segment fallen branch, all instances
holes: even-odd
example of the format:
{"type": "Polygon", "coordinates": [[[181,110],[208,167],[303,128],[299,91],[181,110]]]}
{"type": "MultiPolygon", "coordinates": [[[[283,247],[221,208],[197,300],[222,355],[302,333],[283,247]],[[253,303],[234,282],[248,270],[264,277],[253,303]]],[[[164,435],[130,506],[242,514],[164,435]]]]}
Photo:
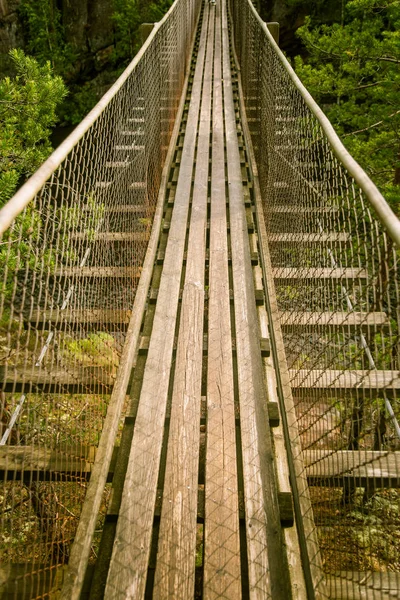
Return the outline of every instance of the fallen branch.
{"type": "Polygon", "coordinates": [[[365,128],[358,130],[352,132],[344,135],[341,137],[346,137],[360,133],[376,127],[380,125],[386,121],[386,120],[395,116],[400,113],[400,110],[397,110],[397,111],[393,113],[384,119],[365,128]]]}

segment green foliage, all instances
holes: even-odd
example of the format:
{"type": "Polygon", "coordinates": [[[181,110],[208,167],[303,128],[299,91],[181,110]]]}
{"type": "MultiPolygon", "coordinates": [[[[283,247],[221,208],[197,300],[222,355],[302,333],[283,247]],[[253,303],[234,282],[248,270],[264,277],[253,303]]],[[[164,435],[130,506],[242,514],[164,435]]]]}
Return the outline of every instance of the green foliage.
{"type": "Polygon", "coordinates": [[[69,206],[65,206],[58,209],[45,203],[40,212],[31,202],[17,218],[12,227],[3,234],[0,250],[0,271],[3,275],[0,281],[0,295],[9,300],[15,292],[17,284],[16,279],[17,275],[24,272],[49,274],[53,272],[57,264],[76,264],[78,259],[76,251],[70,242],[70,231],[83,232],[86,240],[93,240],[104,215],[104,205],[97,202],[94,194],[90,193],[86,197],[87,210],[83,211],[81,202],[69,206]],[[51,244],[45,241],[49,232],[46,223],[49,219],[53,223],[57,234],[52,240],[51,244]]]}
{"type": "Polygon", "coordinates": [[[322,106],[352,155],[356,158],[375,182],[379,185],[394,209],[400,212],[398,193],[400,181],[400,110],[400,1],[388,0],[383,4],[376,0],[345,0],[344,5],[343,22],[329,25],[315,25],[309,17],[304,26],[297,31],[308,53],[307,58],[295,57],[296,70],[308,89],[322,106]]]}
{"type": "Polygon", "coordinates": [[[144,22],[157,22],[161,20],[164,15],[169,9],[173,2],[173,0],[158,0],[158,2],[152,2],[148,4],[142,14],[144,22]]]}
{"type": "MultiPolygon", "coordinates": [[[[13,50],[10,54],[15,65],[16,75],[14,79],[7,77],[0,81],[0,207],[15,193],[19,183],[34,172],[48,156],[52,150],[49,138],[52,128],[56,122],[56,109],[67,93],[66,88],[60,76],[54,75],[50,62],[41,67],[37,60],[24,54],[22,50],[13,50]]],[[[56,263],[55,250],[42,247],[44,232],[43,216],[33,204],[29,204],[16,220],[12,228],[3,235],[0,251],[0,270],[4,275],[0,285],[0,292],[8,299],[14,292],[14,279],[17,271],[28,270],[32,272],[42,269],[51,272],[56,263]]],[[[85,211],[84,219],[77,205],[71,207],[55,210],[52,219],[57,225],[58,236],[64,247],[63,262],[71,262],[75,257],[68,241],[68,232],[72,228],[86,232],[89,238],[93,236],[103,215],[104,207],[97,204],[93,194],[88,194],[86,200],[89,210],[85,211]]]]}
{"type": "Polygon", "coordinates": [[[14,79],[7,77],[0,81],[0,205],[4,204],[15,191],[21,178],[32,174],[48,156],[52,150],[49,139],[51,129],[56,123],[56,108],[66,95],[67,91],[61,77],[54,75],[49,61],[41,67],[35,58],[25,56],[22,50],[16,49],[9,53],[15,65],[17,75],[14,79]]]}
{"type": "Polygon", "coordinates": [[[398,563],[398,528],[400,516],[399,511],[399,497],[398,490],[393,489],[389,490],[382,490],[375,494],[365,503],[359,501],[348,515],[353,523],[348,528],[348,534],[358,552],[366,552],[369,559],[375,564],[379,561],[392,564],[394,569],[398,563]]]}
{"type": "MultiPolygon", "coordinates": [[[[93,192],[86,195],[86,200],[87,210],[82,211],[82,206],[80,202],[69,206],[65,206],[58,210],[56,218],[63,231],[85,232],[85,240],[93,241],[100,224],[104,216],[105,208],[104,204],[98,203],[93,192]]],[[[68,239],[65,241],[68,243],[68,239]]]]}
{"type": "Polygon", "coordinates": [[[113,15],[116,31],[116,54],[118,58],[134,57],[137,46],[137,30],[141,22],[137,0],[114,0],[115,11],[113,15]]]}
{"type": "MultiPolygon", "coordinates": [[[[30,203],[18,217],[12,227],[2,236],[2,243],[0,247],[0,271],[3,275],[0,284],[0,295],[8,299],[14,293],[14,278],[16,273],[21,269],[37,270],[37,254],[35,250],[40,241],[40,216],[30,203]]],[[[47,254],[43,257],[47,264],[50,258],[47,254]]]]}
{"type": "Polygon", "coordinates": [[[159,21],[167,11],[171,5],[173,0],[160,0],[157,2],[140,2],[140,0],[114,0],[114,4],[115,10],[113,16],[116,32],[116,59],[132,59],[134,55],[138,50],[140,46],[140,41],[138,37],[138,29],[141,23],[151,23],[159,21]]]}
{"type": "Polygon", "coordinates": [[[91,82],[86,82],[79,86],[74,86],[71,91],[71,101],[67,100],[61,108],[61,112],[60,117],[64,123],[69,123],[73,125],[79,124],[95,105],[99,99],[97,96],[96,91],[91,82]],[[78,88],[76,92],[74,88],[78,88]]]}
{"type": "Polygon", "coordinates": [[[21,0],[19,10],[25,25],[27,36],[27,50],[32,54],[41,62],[50,61],[53,67],[58,74],[65,74],[70,68],[76,58],[70,46],[65,44],[63,28],[61,22],[61,14],[54,0],[21,0]]]}
{"type": "Polygon", "coordinates": [[[80,364],[85,365],[107,366],[112,367],[118,366],[119,356],[115,347],[115,341],[112,335],[105,332],[98,332],[96,333],[90,333],[87,338],[81,339],[71,339],[66,345],[66,356],[75,360],[78,360],[80,364]]]}

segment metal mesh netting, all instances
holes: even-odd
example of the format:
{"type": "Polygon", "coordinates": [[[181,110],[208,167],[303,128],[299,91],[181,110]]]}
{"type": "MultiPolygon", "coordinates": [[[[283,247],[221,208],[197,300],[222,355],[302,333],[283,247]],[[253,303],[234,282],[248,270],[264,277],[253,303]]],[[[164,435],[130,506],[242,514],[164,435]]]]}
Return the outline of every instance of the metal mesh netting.
{"type": "Polygon", "coordinates": [[[398,248],[386,232],[386,227],[376,215],[367,196],[336,155],[318,119],[291,75],[290,69],[271,41],[250,2],[232,0],[231,5],[236,50],[240,64],[244,99],[258,170],[274,283],[295,412],[287,405],[289,428],[295,462],[301,446],[304,463],[303,477],[308,479],[309,492],[299,489],[299,503],[308,544],[317,531],[321,556],[307,544],[312,572],[321,562],[332,597],[351,597],[361,589],[369,599],[399,589],[400,474],[399,343],[399,277],[398,248]],[[305,500],[310,493],[314,519],[309,520],[305,500]]]}
{"type": "MultiPolygon", "coordinates": [[[[3,575],[13,583],[7,593],[29,598],[43,597],[44,590],[60,585],[58,568],[67,563],[90,473],[116,375],[153,221],[162,171],[184,82],[186,67],[200,3],[187,0],[177,0],[152,36],[151,41],[107,103],[98,117],[80,139],[31,201],[2,235],[0,253],[2,271],[0,323],[1,348],[0,467],[0,555],[4,566],[3,575]]],[[[109,492],[106,488],[101,512],[104,517],[109,492]]],[[[96,538],[92,547],[92,558],[96,558],[96,538]]]]}

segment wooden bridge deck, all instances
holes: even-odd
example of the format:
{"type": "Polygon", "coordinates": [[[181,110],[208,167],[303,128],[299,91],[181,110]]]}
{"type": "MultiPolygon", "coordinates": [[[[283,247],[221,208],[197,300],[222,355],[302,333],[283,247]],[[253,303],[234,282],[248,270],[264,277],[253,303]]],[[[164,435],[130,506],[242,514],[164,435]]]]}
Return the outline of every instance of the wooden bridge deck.
{"type": "MultiPolygon", "coordinates": [[[[255,223],[250,199],[254,199],[246,147],[238,110],[237,87],[232,69],[226,2],[204,5],[180,131],[170,168],[160,231],[135,367],[130,380],[128,406],[119,443],[115,448],[106,480],[112,487],[96,563],[88,568],[81,598],[115,600],[215,598],[238,599],[306,600],[307,593],[293,511],[289,469],[277,393],[277,380],[270,351],[269,331],[259,250],[262,234],[255,223]]],[[[389,462],[385,452],[360,453],[314,449],[304,452],[303,502],[307,502],[307,485],[341,487],[348,478],[367,488],[399,486],[399,453],[392,453],[389,462]]],[[[51,452],[22,446],[0,453],[0,477],[6,480],[65,481],[90,479],[96,450],[88,446],[72,459],[61,451],[51,452]]],[[[23,372],[11,367],[3,375],[3,391],[75,393],[80,392],[111,394],[116,373],[90,366],[79,369],[23,372]]],[[[351,393],[400,387],[398,371],[291,370],[287,372],[294,394],[308,393],[310,389],[351,393]]],[[[284,332],[347,327],[350,331],[389,327],[385,312],[292,312],[275,312],[284,332]]],[[[34,311],[25,318],[29,326],[45,329],[45,323],[68,328],[128,327],[132,311],[70,309],[63,311],[34,311]]],[[[342,284],[369,278],[363,268],[278,268],[269,271],[277,283],[331,279],[342,284]]],[[[136,285],[143,272],[140,267],[88,267],[56,269],[53,277],[121,279],[136,285]]],[[[271,237],[270,244],[348,244],[347,233],[308,234],[284,232],[271,237]]],[[[127,233],[115,231],[97,234],[93,242],[128,243],[149,238],[147,232],[127,233]]],[[[31,588],[53,590],[67,581],[62,598],[68,598],[68,567],[59,576],[31,582],[31,588]]],[[[347,598],[339,577],[328,577],[328,589],[318,597],[347,598]]],[[[2,575],[8,582],[4,597],[26,597],[12,581],[17,565],[2,575]]],[[[375,579],[370,572],[345,576],[352,581],[375,579]]],[[[113,211],[141,213],[141,206],[126,206],[113,211]]],[[[277,213],[306,210],[282,205],[274,207],[277,213]]],[[[108,164],[114,169],[124,168],[125,162],[108,164]]],[[[144,181],[131,184],[142,192],[144,181]]],[[[392,592],[398,579],[388,578],[392,592]]],[[[360,598],[369,592],[361,587],[360,598]]],[[[320,569],[315,550],[315,568],[320,569]]],[[[288,418],[295,419],[293,406],[288,418]]],[[[312,512],[310,503],[302,511],[312,512]]],[[[103,180],[98,187],[112,184],[103,180]]]]}
{"type": "Polygon", "coordinates": [[[119,502],[111,555],[102,584],[100,573],[94,576],[94,586],[105,584],[105,598],[142,598],[151,593],[153,598],[193,598],[196,586],[196,562],[203,561],[203,598],[241,598],[243,588],[254,598],[276,597],[289,598],[291,585],[281,522],[278,492],[273,461],[263,459],[272,455],[272,441],[266,404],[258,399],[266,397],[260,327],[258,319],[248,221],[243,193],[242,174],[233,94],[226,6],[205,6],[187,117],[184,145],[179,160],[179,167],[165,234],[166,241],[158,268],[161,274],[151,320],[148,345],[140,386],[132,440],[119,502]],[[204,487],[204,508],[201,516],[198,508],[199,484],[204,487]],[[199,527],[203,528],[204,548],[199,550],[199,527]],[[156,516],[157,497],[162,494],[161,512],[156,516]],[[206,398],[204,410],[206,417],[202,417],[202,396],[206,398]]]}

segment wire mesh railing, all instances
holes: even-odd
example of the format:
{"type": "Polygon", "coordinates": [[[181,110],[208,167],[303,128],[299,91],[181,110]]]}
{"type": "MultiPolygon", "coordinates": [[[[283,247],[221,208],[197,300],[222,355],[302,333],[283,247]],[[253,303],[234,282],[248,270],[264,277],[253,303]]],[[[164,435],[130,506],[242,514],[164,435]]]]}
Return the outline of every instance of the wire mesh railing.
{"type": "Polygon", "coordinates": [[[369,599],[399,589],[400,439],[399,374],[399,264],[400,224],[370,180],[344,149],[326,118],[299,81],[250,2],[231,0],[235,45],[240,65],[244,100],[256,160],[280,325],[278,336],[283,336],[290,386],[286,391],[287,431],[299,480],[303,477],[311,487],[297,488],[297,519],[308,523],[303,532],[305,558],[310,571],[309,594],[352,597],[363,589],[369,599]],[[318,591],[316,573],[321,564],[329,586],[318,591]],[[318,535],[320,555],[310,543],[318,535]],[[310,498],[313,511],[311,519],[307,507],[310,498]]]}
{"type": "MultiPolygon", "coordinates": [[[[72,134],[0,212],[1,249],[0,258],[2,269],[0,323],[1,347],[0,470],[2,477],[0,496],[0,554],[5,578],[11,580],[10,594],[14,593],[19,597],[40,598],[59,586],[64,565],[68,563],[71,544],[74,538],[112,392],[118,379],[119,366],[155,214],[161,177],[184,83],[187,64],[201,2],[177,0],[164,18],[156,27],[138,55],[116,83],[72,134]]],[[[109,494],[107,485],[101,501],[100,518],[91,548],[91,560],[96,557],[96,545],[109,494]]],[[[120,409],[125,401],[126,387],[118,392],[120,409]]]]}

